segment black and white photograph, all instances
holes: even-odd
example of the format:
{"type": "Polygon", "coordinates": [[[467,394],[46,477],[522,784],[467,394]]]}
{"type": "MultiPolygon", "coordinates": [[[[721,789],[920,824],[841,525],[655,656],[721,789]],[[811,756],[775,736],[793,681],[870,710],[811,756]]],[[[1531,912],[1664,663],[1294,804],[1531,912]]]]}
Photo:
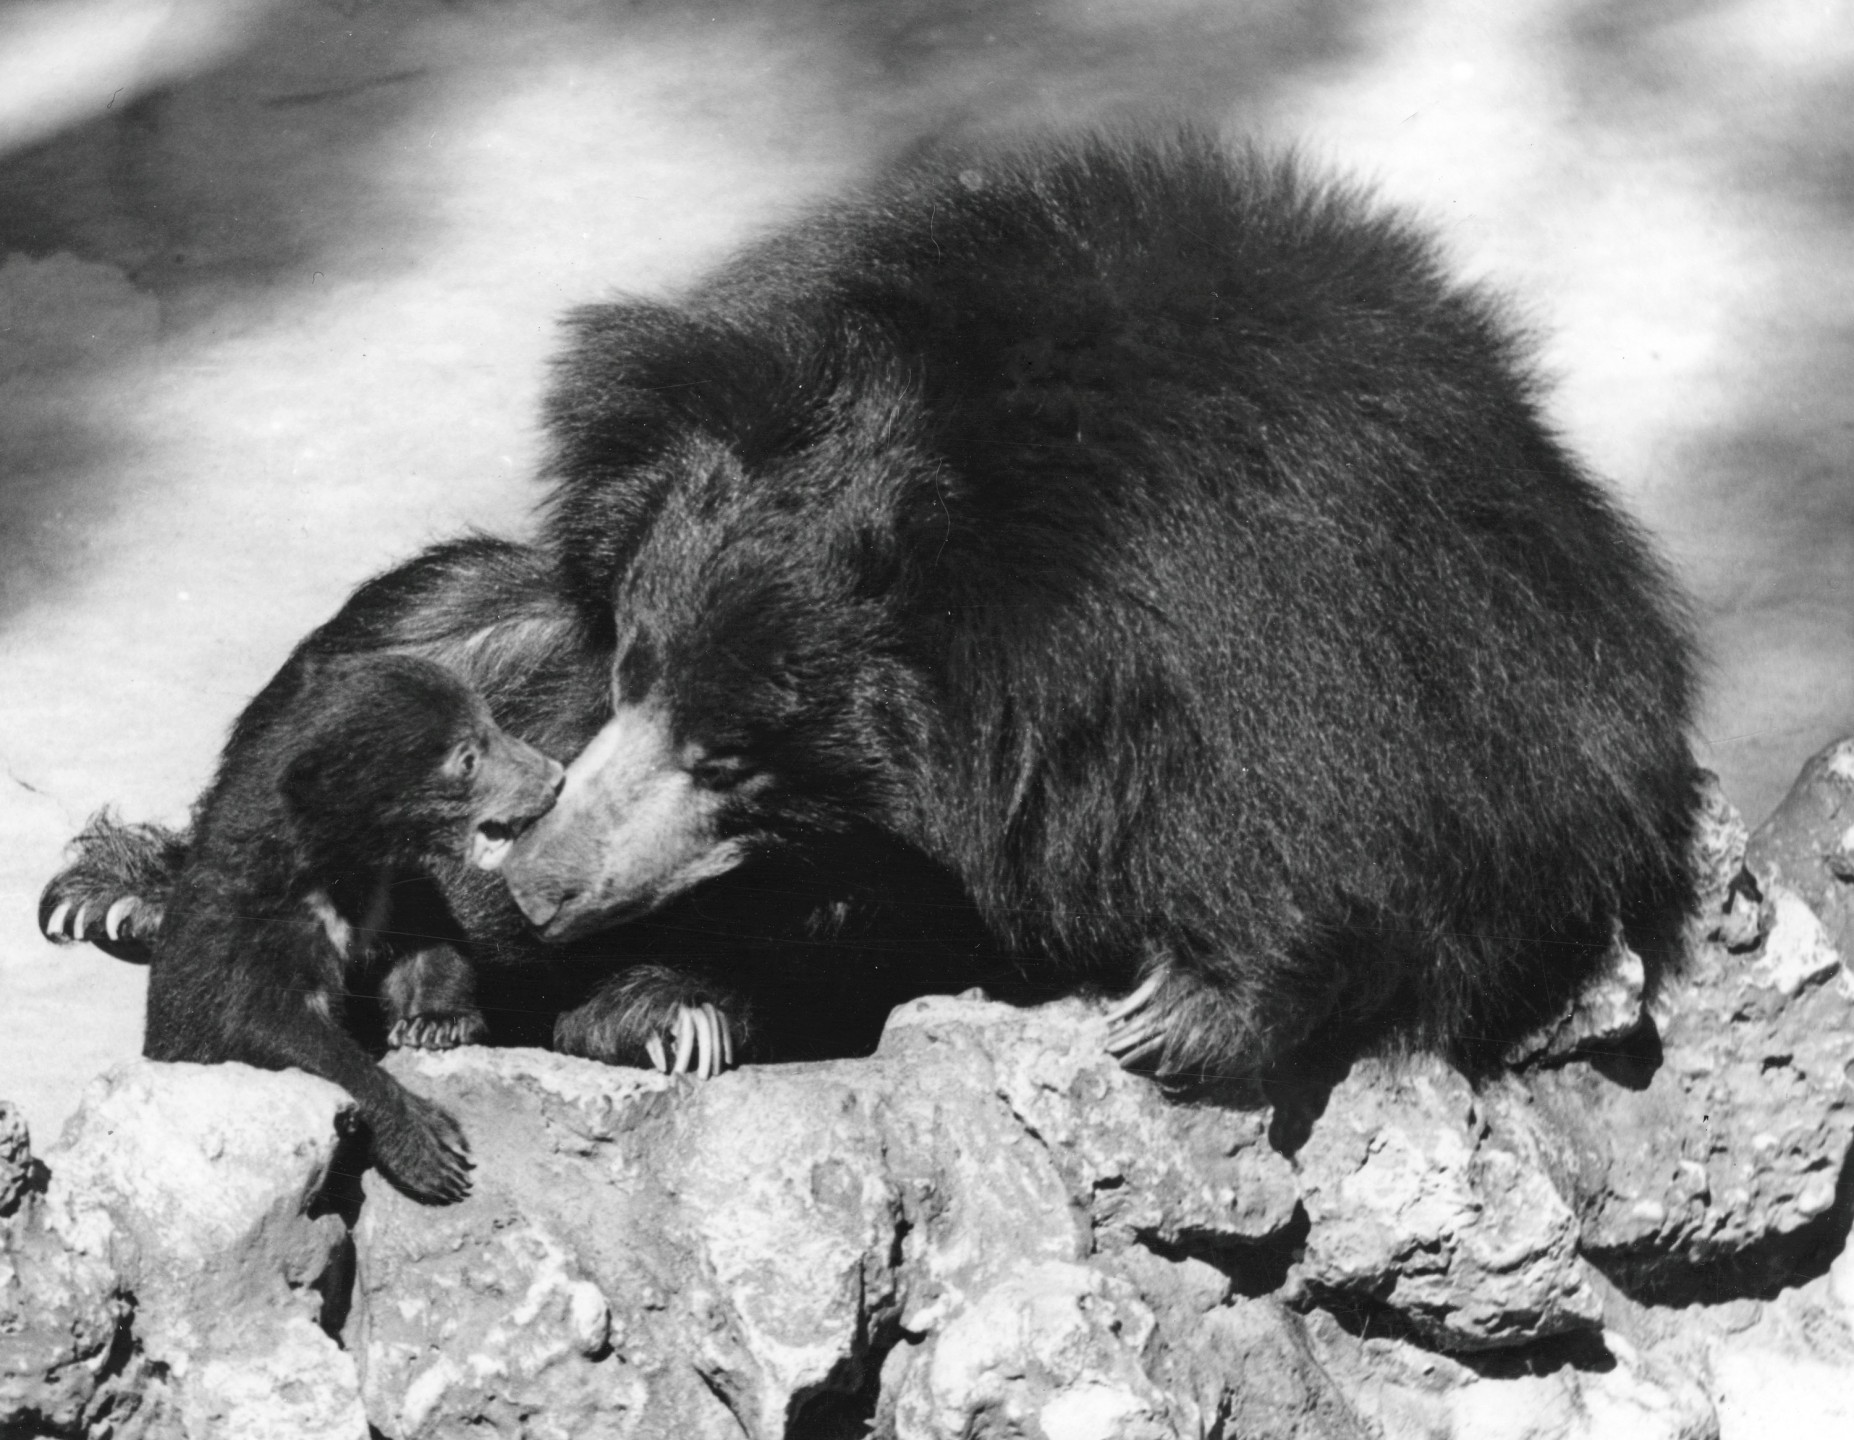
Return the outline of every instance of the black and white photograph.
{"type": "Polygon", "coordinates": [[[1823,0],[0,0],[0,1440],[1846,1440],[1854,1420],[1854,3],[1823,0]]]}

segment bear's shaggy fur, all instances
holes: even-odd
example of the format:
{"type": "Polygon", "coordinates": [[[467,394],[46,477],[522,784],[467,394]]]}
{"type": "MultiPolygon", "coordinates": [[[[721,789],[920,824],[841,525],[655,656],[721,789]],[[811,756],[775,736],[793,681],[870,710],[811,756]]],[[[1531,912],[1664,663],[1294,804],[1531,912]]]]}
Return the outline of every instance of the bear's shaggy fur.
{"type": "Polygon", "coordinates": [[[1430,242],[1400,219],[1281,163],[1190,140],[1163,146],[1084,145],[919,168],[762,243],[675,306],[614,304],[581,312],[550,412],[557,448],[547,539],[583,612],[616,615],[614,719],[570,768],[561,803],[516,850],[506,877],[531,920],[562,936],[645,910],[755,853],[861,830],[896,838],[950,870],[1009,951],[1074,983],[1117,990],[1155,979],[1127,1047],[1162,1071],[1254,1070],[1321,1029],[1358,1027],[1483,1056],[1553,1013],[1586,981],[1619,927],[1653,950],[1691,906],[1693,649],[1672,587],[1639,535],[1546,431],[1513,332],[1487,298],[1446,281],[1430,242]]]}
{"type": "MultiPolygon", "coordinates": [[[[675,1013],[712,1002],[778,1055],[863,1045],[887,1000],[1012,973],[1039,989],[1139,990],[1115,1031],[1118,1054],[1163,1073],[1260,1072],[1300,1046],[1407,1039],[1483,1065],[1583,986],[1620,929],[1653,965],[1692,905],[1694,651],[1677,593],[1641,536],[1544,427],[1521,347],[1494,302],[1448,280],[1429,240],[1399,217],[1279,162],[1188,137],[1161,144],[1098,141],[921,163],[766,240],[676,303],[609,303],[579,313],[550,406],[553,493],[538,548],[461,541],[374,583],[304,648],[407,648],[460,665],[515,731],[576,758],[558,804],[517,846],[504,875],[540,934],[618,968],[615,978],[559,1020],[564,1047],[634,1064],[675,1013]]],[[[454,905],[473,939],[504,960],[529,954],[499,895],[478,886],[454,905]]]]}
{"type": "Polygon", "coordinates": [[[143,1051],[150,1059],[300,1068],[337,1082],[353,1096],[371,1133],[376,1162],[397,1184],[426,1199],[451,1200],[467,1192],[468,1149],[454,1119],[380,1070],[342,1022],[351,977],[385,967],[381,988],[399,1043],[450,1046],[481,1034],[466,963],[441,937],[409,930],[394,904],[396,893],[443,861],[498,865],[517,832],[550,806],[560,781],[560,765],[498,730],[481,698],[441,666],[413,656],[379,655],[327,660],[298,659],[240,720],[214,783],[196,810],[191,849],[174,883],[154,947],[143,1051]]]}

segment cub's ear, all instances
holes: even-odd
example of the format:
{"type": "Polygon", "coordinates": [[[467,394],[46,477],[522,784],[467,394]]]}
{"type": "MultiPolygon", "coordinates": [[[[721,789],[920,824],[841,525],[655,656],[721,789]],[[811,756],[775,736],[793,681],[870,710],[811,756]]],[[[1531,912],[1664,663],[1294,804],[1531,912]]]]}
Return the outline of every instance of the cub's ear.
{"type": "Polygon", "coordinates": [[[323,747],[317,746],[304,751],[293,758],[284,771],[279,787],[289,813],[295,820],[306,820],[327,812],[336,800],[340,787],[335,766],[323,747]]]}

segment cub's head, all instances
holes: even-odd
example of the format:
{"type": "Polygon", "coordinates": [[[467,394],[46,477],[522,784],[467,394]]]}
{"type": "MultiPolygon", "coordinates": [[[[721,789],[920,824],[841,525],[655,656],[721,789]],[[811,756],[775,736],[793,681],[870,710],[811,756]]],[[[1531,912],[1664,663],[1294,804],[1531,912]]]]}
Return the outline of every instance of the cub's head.
{"type": "Polygon", "coordinates": [[[559,763],[498,728],[481,697],[450,671],[431,661],[402,654],[307,659],[302,687],[286,720],[290,753],[279,784],[293,822],[312,850],[328,861],[414,864],[448,856],[494,870],[504,862],[517,836],[552,806],[564,773],[559,763]]]}

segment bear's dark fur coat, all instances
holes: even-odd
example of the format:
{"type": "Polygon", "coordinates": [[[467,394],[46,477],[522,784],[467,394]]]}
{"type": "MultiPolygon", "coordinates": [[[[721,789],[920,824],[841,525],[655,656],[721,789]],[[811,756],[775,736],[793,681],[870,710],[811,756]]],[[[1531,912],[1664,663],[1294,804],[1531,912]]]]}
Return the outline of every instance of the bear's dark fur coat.
{"type": "MultiPolygon", "coordinates": [[[[505,873],[526,915],[550,941],[604,945],[630,968],[560,1022],[566,1047],[631,1062],[669,1012],[704,998],[757,1025],[801,972],[837,995],[964,984],[972,971],[934,956],[993,952],[1033,985],[1141,991],[1116,1031],[1119,1054],[1165,1073],[1261,1070],[1304,1043],[1408,1038],[1480,1064],[1567,1002],[1621,931],[1654,961],[1692,905],[1694,650],[1676,592],[1640,534],[1551,436],[1514,330],[1485,295],[1450,282],[1423,234],[1350,190],[1190,137],[1159,144],[1095,141],[916,165],[762,242],[676,303],[608,303],[578,313],[550,408],[553,492],[538,550],[465,541],[382,579],[310,644],[403,644],[459,662],[519,733],[576,751],[559,804],[519,843],[505,873]],[[444,597],[492,590],[519,571],[507,614],[444,597]],[[906,952],[888,980],[863,967],[892,943],[906,952]]],[[[517,957],[523,944],[488,894],[467,923],[517,957]]]]}
{"type": "Polygon", "coordinates": [[[1153,148],[1095,144],[915,170],[763,243],[676,306],[617,304],[581,312],[550,415],[558,446],[547,540],[583,613],[615,613],[615,719],[570,769],[561,803],[517,848],[507,879],[532,920],[563,935],[644,909],[756,851],[861,828],[899,839],[955,874],[995,936],[1027,964],[1113,991],[1153,977],[1143,1052],[1163,1071],[1255,1068],[1326,1025],[1391,1027],[1426,1044],[1484,1050],[1547,1018],[1586,981],[1620,925],[1650,949],[1687,911],[1696,776],[1684,736],[1695,694],[1690,643],[1671,587],[1640,537],[1546,431],[1510,329],[1485,297],[1448,283],[1426,238],[1343,189],[1305,182],[1292,166],[1189,141],[1153,148]]]}

